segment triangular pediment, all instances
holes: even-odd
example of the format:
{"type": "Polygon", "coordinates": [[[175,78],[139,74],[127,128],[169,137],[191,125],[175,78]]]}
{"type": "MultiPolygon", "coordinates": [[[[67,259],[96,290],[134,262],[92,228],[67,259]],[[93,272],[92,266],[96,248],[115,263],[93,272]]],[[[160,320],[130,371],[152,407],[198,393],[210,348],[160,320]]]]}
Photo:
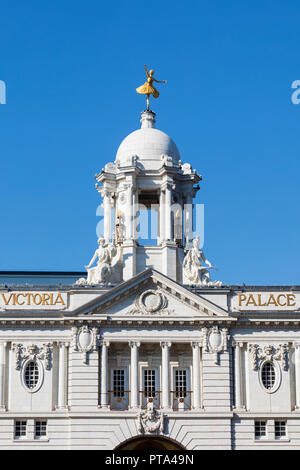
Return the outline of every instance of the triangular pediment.
{"type": "Polygon", "coordinates": [[[111,289],[97,298],[81,307],[73,313],[88,315],[109,317],[112,319],[126,319],[131,320],[146,319],[165,319],[179,321],[189,319],[230,319],[228,312],[224,309],[199,295],[192,292],[185,287],[170,279],[164,275],[152,269],[149,269],[141,273],[111,289]]]}

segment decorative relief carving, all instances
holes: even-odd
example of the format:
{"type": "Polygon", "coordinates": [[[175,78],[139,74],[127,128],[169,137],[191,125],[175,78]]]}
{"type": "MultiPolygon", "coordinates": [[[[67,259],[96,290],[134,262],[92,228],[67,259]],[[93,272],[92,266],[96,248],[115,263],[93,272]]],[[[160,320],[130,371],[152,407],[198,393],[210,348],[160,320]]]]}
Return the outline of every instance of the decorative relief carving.
{"type": "Polygon", "coordinates": [[[22,345],[24,344],[13,343],[12,349],[15,353],[15,369],[20,371],[22,361],[28,359],[34,360],[39,359],[44,360],[46,370],[51,370],[51,361],[53,349],[53,343],[46,343],[41,346],[38,346],[34,344],[22,345]]]}
{"type": "Polygon", "coordinates": [[[166,296],[159,290],[153,290],[149,289],[138,295],[135,300],[134,307],[129,311],[129,315],[134,315],[138,314],[145,315],[168,315],[172,312],[166,308],[168,303],[166,296]]]}
{"type": "Polygon", "coordinates": [[[277,348],[272,345],[268,345],[260,346],[257,344],[248,344],[248,350],[249,356],[251,360],[253,370],[258,370],[260,361],[266,360],[272,362],[275,360],[279,361],[283,370],[288,370],[288,344],[279,344],[277,348]]]}
{"type": "Polygon", "coordinates": [[[75,327],[72,328],[73,334],[72,346],[74,351],[78,351],[82,353],[82,359],[84,364],[87,364],[88,353],[95,350],[97,346],[97,337],[98,329],[95,327],[91,329],[87,325],[83,325],[82,327],[78,329],[75,327]]]}
{"type": "Polygon", "coordinates": [[[203,338],[203,350],[214,354],[214,363],[217,364],[218,362],[218,357],[219,353],[227,351],[228,341],[228,329],[226,328],[219,329],[218,325],[211,328],[202,328],[203,338]]]}
{"type": "Polygon", "coordinates": [[[148,401],[146,410],[139,410],[137,417],[137,429],[139,434],[146,433],[146,434],[157,433],[164,433],[164,416],[163,412],[155,409],[153,402],[148,401]]]}

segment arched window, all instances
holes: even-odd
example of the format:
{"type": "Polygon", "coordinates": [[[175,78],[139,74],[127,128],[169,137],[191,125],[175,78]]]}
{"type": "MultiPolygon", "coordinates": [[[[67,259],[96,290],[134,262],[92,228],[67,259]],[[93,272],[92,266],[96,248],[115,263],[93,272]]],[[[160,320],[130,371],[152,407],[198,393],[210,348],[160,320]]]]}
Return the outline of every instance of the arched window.
{"type": "Polygon", "coordinates": [[[272,390],[274,388],[276,379],[276,373],[274,365],[270,362],[266,362],[263,366],[261,372],[261,377],[263,386],[268,390],[272,390]]]}
{"type": "Polygon", "coordinates": [[[24,381],[27,388],[31,390],[35,388],[37,385],[39,381],[39,368],[37,362],[32,360],[27,363],[24,373],[24,381]]]}

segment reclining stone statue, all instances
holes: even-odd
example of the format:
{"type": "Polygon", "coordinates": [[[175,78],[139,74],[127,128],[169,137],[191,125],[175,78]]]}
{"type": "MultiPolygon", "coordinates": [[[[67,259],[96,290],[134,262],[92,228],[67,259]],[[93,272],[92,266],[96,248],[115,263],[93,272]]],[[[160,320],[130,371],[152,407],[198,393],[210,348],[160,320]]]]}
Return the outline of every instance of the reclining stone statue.
{"type": "Polygon", "coordinates": [[[209,269],[215,269],[212,265],[206,258],[203,251],[200,249],[199,242],[199,237],[196,237],[193,241],[193,246],[187,253],[184,259],[183,264],[183,282],[187,284],[192,284],[200,286],[219,286],[223,283],[220,281],[211,281],[210,276],[209,269]],[[203,267],[202,261],[208,265],[203,267]]]}

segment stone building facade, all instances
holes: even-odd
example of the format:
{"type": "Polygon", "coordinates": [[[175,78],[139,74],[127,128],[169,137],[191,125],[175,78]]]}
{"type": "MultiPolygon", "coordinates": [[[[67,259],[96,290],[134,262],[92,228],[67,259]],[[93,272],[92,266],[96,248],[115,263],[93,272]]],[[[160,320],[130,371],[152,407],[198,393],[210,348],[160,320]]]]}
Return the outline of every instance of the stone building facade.
{"type": "Polygon", "coordinates": [[[227,286],[210,278],[211,266],[193,233],[194,201],[201,178],[190,164],[182,162],[176,145],[167,135],[155,128],[155,113],[147,111],[142,113],[141,128],[128,136],[120,145],[115,161],[107,164],[96,177],[98,190],[103,200],[104,231],[85,275],[78,273],[0,273],[0,448],[39,449],[272,449],[294,449],[300,447],[300,286],[227,286]],[[150,245],[141,242],[140,210],[153,211],[156,222],[156,241],[150,245]]]}

